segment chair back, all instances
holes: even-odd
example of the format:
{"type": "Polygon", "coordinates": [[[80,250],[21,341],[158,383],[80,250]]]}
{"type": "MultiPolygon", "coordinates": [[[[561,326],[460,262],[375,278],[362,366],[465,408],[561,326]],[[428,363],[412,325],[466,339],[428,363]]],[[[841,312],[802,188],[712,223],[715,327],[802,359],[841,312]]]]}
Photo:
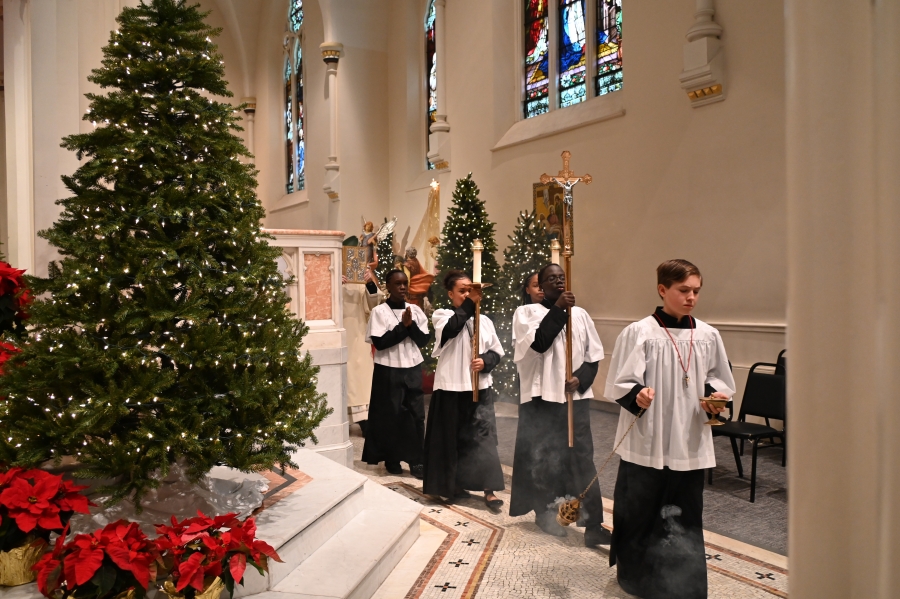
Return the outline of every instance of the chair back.
{"type": "Polygon", "coordinates": [[[782,349],[779,353],[776,360],[776,368],[775,373],[777,374],[786,375],[786,349],[782,349]]]}
{"type": "Polygon", "coordinates": [[[759,362],[753,365],[749,372],[741,405],[739,420],[744,422],[746,415],[785,421],[786,413],[786,390],[784,374],[760,372],[756,369],[760,367],[778,368],[776,364],[759,362]]]}

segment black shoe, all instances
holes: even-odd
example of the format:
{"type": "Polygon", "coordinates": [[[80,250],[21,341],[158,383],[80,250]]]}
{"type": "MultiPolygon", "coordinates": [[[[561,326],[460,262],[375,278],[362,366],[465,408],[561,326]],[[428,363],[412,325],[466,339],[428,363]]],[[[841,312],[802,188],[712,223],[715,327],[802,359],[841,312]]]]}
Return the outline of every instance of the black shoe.
{"type": "Polygon", "coordinates": [[[421,464],[414,465],[410,465],[410,473],[416,478],[420,480],[424,480],[424,466],[421,464]]]}
{"type": "Polygon", "coordinates": [[[542,531],[553,536],[562,537],[567,536],[566,529],[556,521],[556,510],[547,510],[536,514],[535,522],[542,531]]]}
{"type": "Polygon", "coordinates": [[[502,506],[504,505],[504,501],[494,496],[495,498],[491,500],[488,499],[488,496],[493,494],[489,492],[485,492],[484,500],[487,507],[493,511],[499,511],[502,506]]]}
{"type": "Polygon", "coordinates": [[[609,546],[611,543],[611,533],[606,529],[599,525],[596,525],[585,529],[584,540],[586,547],[596,547],[600,545],[604,545],[609,546]]]}
{"type": "Polygon", "coordinates": [[[389,462],[385,461],[385,467],[390,474],[395,475],[401,475],[403,471],[402,467],[400,462],[389,462]]]}
{"type": "Polygon", "coordinates": [[[454,492],[453,499],[457,500],[461,500],[470,499],[472,496],[470,492],[464,489],[459,489],[454,492]]]}

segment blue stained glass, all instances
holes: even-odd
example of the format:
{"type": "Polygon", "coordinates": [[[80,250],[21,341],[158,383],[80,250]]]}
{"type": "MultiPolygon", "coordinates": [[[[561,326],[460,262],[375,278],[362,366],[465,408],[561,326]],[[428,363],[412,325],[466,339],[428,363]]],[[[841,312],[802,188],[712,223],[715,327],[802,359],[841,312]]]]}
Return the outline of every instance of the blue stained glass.
{"type": "Polygon", "coordinates": [[[621,0],[597,0],[597,74],[595,84],[596,95],[600,96],[621,89],[623,80],[622,63],[622,9],[621,0]]]}
{"type": "MultiPolygon", "coordinates": [[[[426,116],[426,154],[429,146],[428,138],[431,124],[436,120],[437,104],[437,74],[436,51],[436,11],[433,0],[430,1],[426,17],[425,26],[426,73],[426,95],[427,99],[426,116]]],[[[429,171],[435,167],[426,159],[426,164],[429,171]]]]}
{"type": "Polygon", "coordinates": [[[291,0],[289,15],[289,24],[291,31],[295,32],[299,31],[303,21],[303,4],[302,0],[291,0]]]}
{"type": "Polygon", "coordinates": [[[549,110],[549,55],[548,4],[547,0],[525,0],[525,95],[524,110],[525,118],[536,116],[549,110]]]}
{"type": "Polygon", "coordinates": [[[585,75],[586,71],[585,52],[586,34],[585,29],[584,0],[561,0],[559,7],[559,35],[560,41],[559,74],[560,107],[564,107],[584,101],[586,97],[585,75]]]}

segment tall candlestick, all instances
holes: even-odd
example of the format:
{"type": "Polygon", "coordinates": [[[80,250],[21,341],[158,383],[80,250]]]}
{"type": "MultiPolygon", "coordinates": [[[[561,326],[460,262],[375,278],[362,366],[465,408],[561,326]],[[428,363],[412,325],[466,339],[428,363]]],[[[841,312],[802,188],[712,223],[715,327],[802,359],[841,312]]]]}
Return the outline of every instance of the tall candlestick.
{"type": "Polygon", "coordinates": [[[555,264],[559,264],[559,261],[561,246],[557,238],[553,238],[550,245],[551,253],[551,263],[555,264]]]}
{"type": "Polygon", "coordinates": [[[473,256],[473,283],[481,284],[481,253],[485,249],[480,239],[475,239],[472,246],[473,256]]]}

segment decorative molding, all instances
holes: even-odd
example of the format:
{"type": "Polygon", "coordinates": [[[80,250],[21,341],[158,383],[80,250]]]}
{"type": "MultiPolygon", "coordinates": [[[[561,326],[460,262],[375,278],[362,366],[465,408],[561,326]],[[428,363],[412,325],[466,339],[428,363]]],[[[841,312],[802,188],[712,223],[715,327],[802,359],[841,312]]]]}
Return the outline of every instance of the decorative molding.
{"type": "Polygon", "coordinates": [[[345,232],[334,230],[318,230],[296,229],[279,229],[263,228],[261,232],[277,236],[291,235],[304,236],[312,236],[335,237],[343,240],[345,236],[345,232]]]}
{"type": "Polygon", "coordinates": [[[446,161],[442,161],[435,164],[434,163],[435,170],[445,170],[449,169],[449,163],[446,161]]]}
{"type": "Polygon", "coordinates": [[[684,45],[683,58],[684,69],[680,76],[681,87],[685,90],[693,108],[724,100],[724,64],[720,38],[723,31],[722,27],[712,19],[715,11],[713,0],[696,0],[695,22],[685,35],[689,43],[684,45]]]}
{"type": "Polygon", "coordinates": [[[520,120],[510,127],[503,136],[490,151],[496,151],[596,123],[625,115],[624,99],[621,91],[591,99],[573,106],[568,107],[563,110],[553,110],[535,117],[520,120]]]}
{"type": "Polygon", "coordinates": [[[343,44],[336,42],[326,42],[319,45],[325,63],[337,63],[343,55],[343,44]]]}

